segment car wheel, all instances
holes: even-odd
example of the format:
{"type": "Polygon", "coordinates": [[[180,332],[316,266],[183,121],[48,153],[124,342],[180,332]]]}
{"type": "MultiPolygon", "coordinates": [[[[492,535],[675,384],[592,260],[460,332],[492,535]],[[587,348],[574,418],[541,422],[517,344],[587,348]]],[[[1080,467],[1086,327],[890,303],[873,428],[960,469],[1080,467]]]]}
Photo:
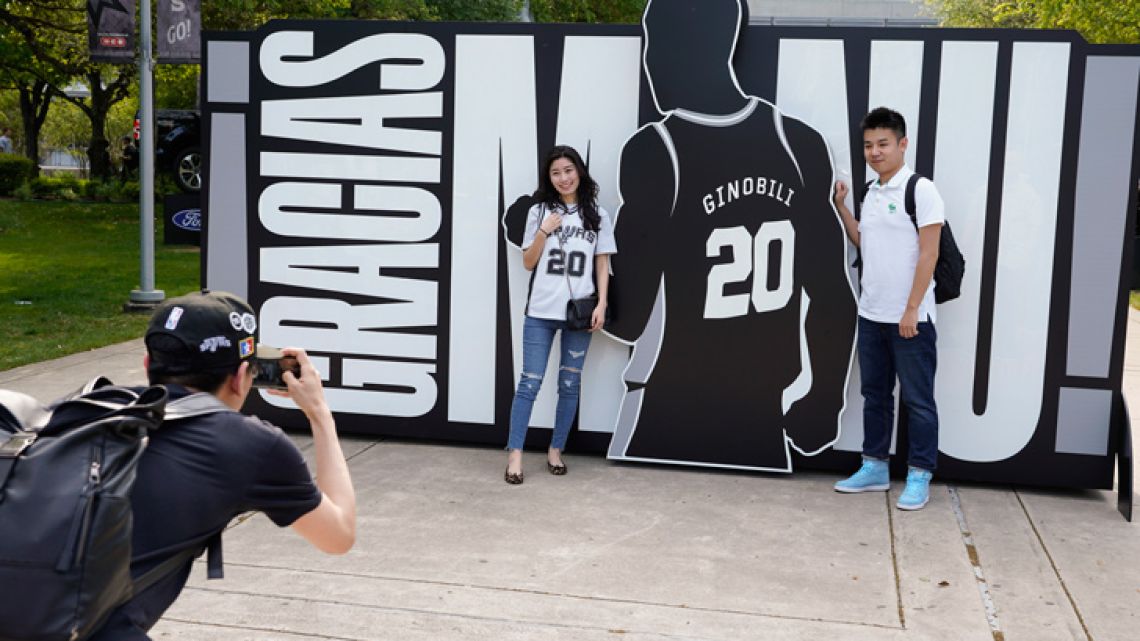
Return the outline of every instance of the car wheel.
{"type": "Polygon", "coordinates": [[[197,147],[190,147],[179,152],[174,162],[175,180],[181,190],[190,193],[198,193],[201,189],[201,168],[202,163],[201,154],[197,147]]]}

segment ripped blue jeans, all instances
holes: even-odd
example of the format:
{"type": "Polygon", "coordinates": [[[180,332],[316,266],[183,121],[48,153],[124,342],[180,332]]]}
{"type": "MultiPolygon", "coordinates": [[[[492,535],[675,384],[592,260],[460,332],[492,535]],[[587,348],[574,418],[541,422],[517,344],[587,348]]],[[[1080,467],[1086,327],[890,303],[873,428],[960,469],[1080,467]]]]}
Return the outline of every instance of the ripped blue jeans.
{"type": "Polygon", "coordinates": [[[564,449],[577,408],[580,392],[581,373],[591,337],[590,332],[583,330],[568,330],[564,321],[540,319],[527,316],[524,323],[523,338],[523,368],[513,401],[510,416],[510,428],[507,448],[511,450],[523,448],[534,402],[541,387],[555,333],[561,331],[561,358],[558,381],[558,399],[551,448],[564,449]]]}

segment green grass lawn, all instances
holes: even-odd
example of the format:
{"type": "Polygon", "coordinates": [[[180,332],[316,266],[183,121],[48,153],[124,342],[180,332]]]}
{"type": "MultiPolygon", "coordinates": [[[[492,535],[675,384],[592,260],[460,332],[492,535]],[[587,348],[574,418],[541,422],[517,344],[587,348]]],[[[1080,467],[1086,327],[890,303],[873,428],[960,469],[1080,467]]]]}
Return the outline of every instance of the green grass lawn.
{"type": "MultiPolygon", "coordinates": [[[[0,200],[0,371],[142,336],[149,315],[123,313],[122,308],[132,289],[138,288],[140,273],[138,204],[119,204],[0,200]]],[[[199,253],[196,247],[162,245],[162,219],[156,220],[155,260],[156,288],[164,290],[168,298],[195,290],[199,285],[199,253]]]]}

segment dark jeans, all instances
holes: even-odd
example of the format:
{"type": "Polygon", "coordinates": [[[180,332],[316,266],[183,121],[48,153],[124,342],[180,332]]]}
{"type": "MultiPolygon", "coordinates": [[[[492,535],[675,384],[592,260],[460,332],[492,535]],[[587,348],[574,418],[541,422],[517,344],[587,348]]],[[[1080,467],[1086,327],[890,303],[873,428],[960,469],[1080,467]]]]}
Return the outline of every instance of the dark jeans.
{"type": "Polygon", "coordinates": [[[878,459],[888,460],[894,421],[894,404],[893,391],[897,374],[901,395],[901,402],[908,410],[908,465],[930,471],[935,470],[938,451],[938,419],[934,393],[934,382],[937,360],[936,341],[937,335],[934,324],[928,321],[918,323],[918,336],[908,339],[899,336],[899,324],[874,322],[860,316],[858,320],[858,352],[862,381],[864,441],[863,455],[878,459]]]}

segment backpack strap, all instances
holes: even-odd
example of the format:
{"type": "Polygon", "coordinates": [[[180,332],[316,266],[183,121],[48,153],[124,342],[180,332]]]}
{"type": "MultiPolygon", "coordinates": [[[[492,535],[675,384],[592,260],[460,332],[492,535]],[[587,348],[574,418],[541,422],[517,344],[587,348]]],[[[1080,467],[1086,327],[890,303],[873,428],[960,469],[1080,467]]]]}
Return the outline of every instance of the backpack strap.
{"type": "MultiPolygon", "coordinates": [[[[168,402],[164,422],[178,421],[218,413],[230,412],[237,413],[214,395],[206,392],[199,392],[168,402]]],[[[185,551],[174,556],[154,568],[135,582],[135,590],[136,594],[164,576],[178,569],[185,563],[201,554],[202,548],[195,544],[185,551]],[[149,583],[143,584],[144,580],[149,583]]],[[[222,533],[218,532],[196,543],[204,543],[207,554],[207,575],[209,579],[219,579],[224,577],[222,547],[222,533]]]]}
{"type": "Polygon", "coordinates": [[[855,216],[856,220],[860,220],[862,207],[870,188],[875,181],[876,180],[870,180],[865,182],[862,191],[860,195],[859,200],[860,205],[858,215],[855,216]]]}
{"type": "Polygon", "coordinates": [[[923,177],[917,173],[913,173],[908,180],[905,190],[904,201],[904,207],[911,220],[917,232],[918,230],[917,220],[916,189],[917,183],[923,177]]]}
{"type": "Polygon", "coordinates": [[[137,596],[158,582],[176,572],[202,554],[204,548],[207,553],[207,575],[209,579],[218,579],[223,578],[221,545],[222,533],[218,532],[198,540],[185,549],[168,558],[146,572],[132,582],[132,595],[137,596]]]}
{"type": "Polygon", "coordinates": [[[51,413],[48,409],[43,407],[36,399],[29,395],[9,390],[0,390],[0,431],[14,432],[34,429],[45,424],[50,417],[51,413]]]}
{"type": "Polygon", "coordinates": [[[223,412],[236,412],[214,395],[206,392],[198,392],[169,402],[166,407],[165,422],[174,421],[223,412]]]}

